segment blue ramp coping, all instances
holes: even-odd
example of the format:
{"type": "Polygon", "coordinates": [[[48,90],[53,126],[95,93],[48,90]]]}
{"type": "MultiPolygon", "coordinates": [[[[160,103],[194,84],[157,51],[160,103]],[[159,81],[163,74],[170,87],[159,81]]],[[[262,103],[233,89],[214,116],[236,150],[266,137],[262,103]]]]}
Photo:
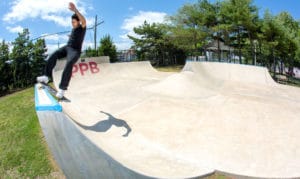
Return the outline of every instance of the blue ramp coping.
{"type": "Polygon", "coordinates": [[[55,98],[51,95],[47,89],[43,88],[42,89],[40,84],[36,84],[35,87],[35,107],[36,111],[53,111],[62,112],[62,107],[55,98]]]}

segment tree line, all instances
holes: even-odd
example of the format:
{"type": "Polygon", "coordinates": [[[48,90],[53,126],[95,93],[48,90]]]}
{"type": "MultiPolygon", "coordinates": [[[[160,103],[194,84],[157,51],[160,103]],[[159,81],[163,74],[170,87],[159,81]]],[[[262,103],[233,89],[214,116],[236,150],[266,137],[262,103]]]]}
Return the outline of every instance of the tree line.
{"type": "Polygon", "coordinates": [[[93,49],[90,47],[88,47],[85,51],[84,56],[87,57],[107,56],[109,56],[111,64],[118,61],[117,53],[117,49],[115,45],[111,36],[107,34],[108,35],[104,35],[100,40],[100,47],[99,45],[98,49],[93,49]]]}
{"type": "Polygon", "coordinates": [[[137,51],[138,59],[143,60],[151,60],[158,65],[163,65],[179,63],[184,63],[184,59],[188,56],[200,57],[206,57],[203,59],[208,60],[207,54],[209,46],[212,42],[217,42],[217,48],[213,51],[216,56],[215,60],[220,61],[226,61],[230,62],[237,59],[238,63],[267,66],[270,70],[278,66],[283,72],[283,64],[291,70],[295,66],[300,67],[300,30],[299,21],[295,19],[287,12],[282,12],[277,15],[273,15],[267,10],[261,18],[259,15],[259,9],[252,0],[227,0],[212,2],[205,0],[200,0],[195,3],[187,4],[180,8],[176,14],[168,17],[164,23],[154,23],[150,24],[145,21],[143,25],[134,28],[134,32],[139,36],[127,36],[135,42],[133,48],[137,51]],[[231,48],[231,51],[222,56],[221,42],[231,48]]]}
{"type": "Polygon", "coordinates": [[[45,40],[43,39],[39,39],[34,42],[30,40],[29,32],[28,29],[24,29],[23,32],[19,33],[17,38],[11,43],[13,49],[10,49],[10,44],[3,40],[0,44],[0,96],[4,95],[11,92],[31,86],[36,82],[36,77],[42,74],[46,62],[45,60],[47,56],[46,54],[47,50],[45,40]]]}

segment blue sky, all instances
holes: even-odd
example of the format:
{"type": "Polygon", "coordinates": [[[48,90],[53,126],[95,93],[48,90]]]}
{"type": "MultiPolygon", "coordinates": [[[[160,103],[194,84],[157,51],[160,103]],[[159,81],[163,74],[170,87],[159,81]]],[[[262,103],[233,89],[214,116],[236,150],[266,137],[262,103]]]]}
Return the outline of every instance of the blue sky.
{"type": "MultiPolygon", "coordinates": [[[[132,28],[139,25],[145,20],[152,22],[163,22],[164,16],[174,14],[183,4],[195,2],[197,0],[73,0],[88,19],[88,26],[92,25],[94,16],[97,14],[99,19],[106,22],[98,28],[98,42],[100,37],[106,34],[110,34],[119,49],[125,49],[129,47],[131,43],[126,34],[132,34],[132,28]]],[[[68,0],[0,0],[0,40],[13,41],[19,31],[23,28],[29,28],[32,39],[41,35],[46,34],[69,30],[71,29],[70,22],[70,18],[71,13],[67,8],[68,0]]],[[[274,1],[268,0],[255,0],[255,4],[260,8],[261,14],[267,9],[276,14],[282,11],[289,11],[296,19],[300,19],[300,11],[295,7],[300,7],[300,1],[292,0],[278,0],[274,1]]],[[[61,35],[57,36],[51,36],[46,39],[49,51],[52,51],[58,47],[58,41],[62,46],[67,40],[67,35],[61,35]]],[[[84,47],[91,46],[93,41],[93,31],[87,31],[84,47]]]]}

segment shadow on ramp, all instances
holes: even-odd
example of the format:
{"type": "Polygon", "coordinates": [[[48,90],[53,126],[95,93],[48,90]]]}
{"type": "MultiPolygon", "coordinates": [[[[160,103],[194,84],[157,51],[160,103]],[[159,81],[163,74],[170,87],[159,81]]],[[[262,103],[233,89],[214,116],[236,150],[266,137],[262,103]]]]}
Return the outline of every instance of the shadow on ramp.
{"type": "Polygon", "coordinates": [[[126,137],[128,137],[129,134],[132,130],[125,120],[119,119],[115,117],[109,113],[101,111],[100,112],[108,116],[109,117],[105,120],[100,121],[97,123],[91,126],[88,126],[81,124],[74,120],[74,122],[82,128],[86,130],[88,130],[98,132],[107,132],[113,125],[117,127],[122,127],[126,128],[127,132],[121,136],[126,137]]]}

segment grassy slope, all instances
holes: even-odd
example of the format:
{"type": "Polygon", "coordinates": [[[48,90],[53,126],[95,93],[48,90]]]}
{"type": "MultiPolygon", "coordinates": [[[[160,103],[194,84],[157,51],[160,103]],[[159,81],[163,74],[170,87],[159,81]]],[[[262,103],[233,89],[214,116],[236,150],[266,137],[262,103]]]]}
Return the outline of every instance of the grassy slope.
{"type": "Polygon", "coordinates": [[[34,92],[33,88],[31,88],[20,92],[0,98],[0,178],[22,178],[51,177],[58,178],[57,170],[53,161],[50,156],[44,140],[34,108],[34,92]]]}
{"type": "Polygon", "coordinates": [[[184,65],[172,65],[174,66],[159,67],[153,67],[159,71],[166,72],[180,72],[182,70],[183,66],[184,65]]]}

